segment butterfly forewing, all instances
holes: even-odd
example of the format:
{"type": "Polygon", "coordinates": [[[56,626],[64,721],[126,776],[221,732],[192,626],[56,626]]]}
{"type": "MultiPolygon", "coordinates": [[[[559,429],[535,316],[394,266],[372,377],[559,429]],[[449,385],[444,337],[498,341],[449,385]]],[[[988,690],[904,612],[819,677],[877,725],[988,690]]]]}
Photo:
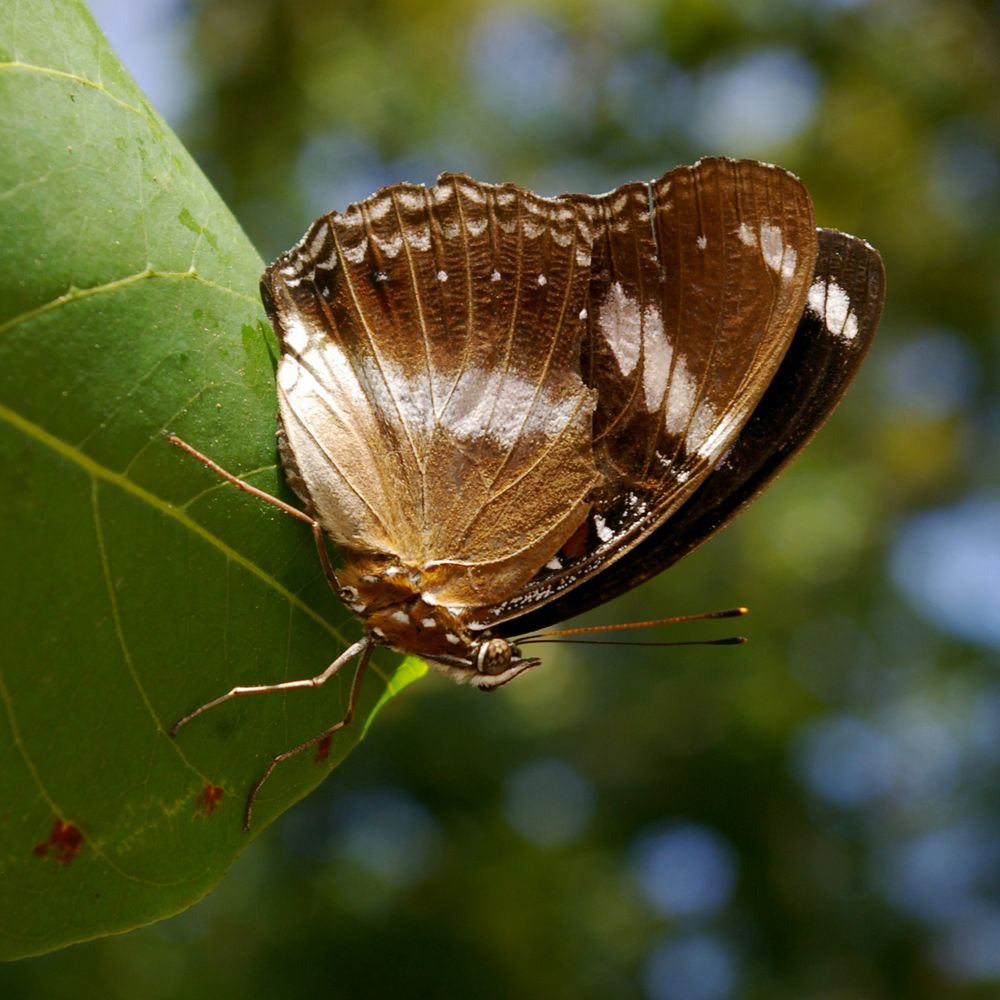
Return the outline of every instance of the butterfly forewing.
{"type": "Polygon", "coordinates": [[[587,533],[581,533],[532,582],[493,611],[496,620],[519,616],[607,570],[609,566],[663,524],[701,484],[736,438],[765,391],[788,348],[805,305],[815,265],[817,240],[811,201],[802,184],[785,170],[753,162],[710,159],[673,171],[652,185],[630,184],[600,198],[565,196],[585,208],[594,232],[583,363],[584,378],[598,393],[594,424],[594,457],[605,481],[595,495],[587,533]]]}
{"type": "Polygon", "coordinates": [[[608,601],[661,572],[717,532],[769,486],[833,412],[861,364],[874,338],[884,301],[884,269],[879,254],[863,240],[836,231],[820,229],[819,251],[806,305],[790,347],[758,406],[722,462],[676,513],[630,552],[627,560],[617,562],[576,589],[516,620],[516,633],[542,629],[608,601]]]}

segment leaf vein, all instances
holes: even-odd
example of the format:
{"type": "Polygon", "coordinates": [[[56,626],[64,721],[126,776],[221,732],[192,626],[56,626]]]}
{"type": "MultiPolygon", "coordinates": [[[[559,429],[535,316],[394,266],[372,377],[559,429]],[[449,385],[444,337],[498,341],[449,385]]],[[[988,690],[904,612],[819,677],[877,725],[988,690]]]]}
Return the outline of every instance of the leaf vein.
{"type": "Polygon", "coordinates": [[[101,81],[94,81],[76,74],[66,71],[13,60],[6,62],[0,62],[0,70],[10,70],[31,72],[64,80],[69,80],[82,86],[91,88],[101,93],[116,104],[150,122],[150,115],[140,108],[130,104],[115,95],[101,81]]]}
{"type": "Polygon", "coordinates": [[[207,286],[252,303],[256,304],[256,299],[252,296],[227,287],[202,276],[193,270],[183,271],[163,271],[148,267],[142,271],[103,284],[80,289],[72,285],[68,291],[45,303],[18,315],[0,324],[0,335],[37,317],[77,301],[98,295],[111,293],[149,279],[174,280],[194,280],[207,286]]]}
{"type": "Polygon", "coordinates": [[[303,614],[321,627],[340,642],[344,641],[338,630],[328,623],[325,618],[267,572],[230,546],[192,518],[181,509],[157,496],[124,476],[106,467],[4,405],[0,403],[0,418],[14,427],[77,465],[93,477],[100,479],[132,495],[167,517],[172,519],[218,550],[227,558],[255,576],[303,614]]]}

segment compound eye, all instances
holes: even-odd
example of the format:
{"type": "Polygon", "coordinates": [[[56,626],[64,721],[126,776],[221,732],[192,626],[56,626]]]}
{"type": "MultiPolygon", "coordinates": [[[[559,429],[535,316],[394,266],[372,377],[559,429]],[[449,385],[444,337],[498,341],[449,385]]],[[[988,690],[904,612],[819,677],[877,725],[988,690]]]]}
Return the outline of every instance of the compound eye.
{"type": "Polygon", "coordinates": [[[513,648],[510,643],[501,638],[493,638],[479,644],[476,660],[476,666],[479,673],[489,675],[494,675],[502,673],[510,666],[513,648]]]}

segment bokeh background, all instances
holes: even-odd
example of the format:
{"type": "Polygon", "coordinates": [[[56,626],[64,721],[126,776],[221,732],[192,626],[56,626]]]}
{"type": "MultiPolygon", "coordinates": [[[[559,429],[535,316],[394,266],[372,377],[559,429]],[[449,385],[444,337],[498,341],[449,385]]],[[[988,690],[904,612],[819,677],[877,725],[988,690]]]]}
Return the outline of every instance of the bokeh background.
{"type": "MultiPolygon", "coordinates": [[[[883,326],[867,365],[831,424],[778,484],[722,536],[650,584],[589,616],[604,623],[748,603],[748,647],[663,650],[549,647],[544,667],[488,699],[430,676],[389,706],[366,742],[326,784],[256,841],[212,896],[182,916],[149,928],[0,969],[0,992],[9,997],[469,997],[832,1000],[1000,997],[1000,11],[997,0],[707,0],[490,3],[486,0],[94,0],[91,8],[126,64],[199,161],[267,259],[295,241],[313,217],[398,180],[431,182],[445,168],[550,193],[605,190],[711,153],[764,158],[794,169],[813,191],[819,223],[863,235],[883,251],[890,287],[883,326]]],[[[718,636],[709,624],[664,638],[718,636]]]]}

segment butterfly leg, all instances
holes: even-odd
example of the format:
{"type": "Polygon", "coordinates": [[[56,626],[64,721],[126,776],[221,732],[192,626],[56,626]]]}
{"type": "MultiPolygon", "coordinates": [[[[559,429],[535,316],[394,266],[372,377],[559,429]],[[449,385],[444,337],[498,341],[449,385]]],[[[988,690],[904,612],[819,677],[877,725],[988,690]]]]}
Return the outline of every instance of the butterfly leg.
{"type": "Polygon", "coordinates": [[[373,642],[367,635],[350,646],[321,673],[313,677],[268,685],[236,686],[226,693],[202,705],[176,722],[169,731],[170,735],[175,737],[182,728],[199,716],[211,709],[236,698],[250,695],[317,687],[324,684],[355,656],[360,653],[365,664],[369,656],[373,642]]]}
{"type": "Polygon", "coordinates": [[[335,593],[339,591],[339,584],[330,561],[321,525],[318,521],[299,509],[233,475],[175,434],[171,433],[167,436],[168,442],[194,458],[211,471],[240,490],[311,526],[324,575],[335,593]]]}
{"type": "MultiPolygon", "coordinates": [[[[353,720],[362,683],[374,646],[372,642],[366,638],[355,644],[347,652],[353,654],[359,646],[363,646],[351,686],[346,714],[338,722],[317,735],[286,751],[275,756],[254,785],[248,797],[244,819],[244,830],[249,831],[252,821],[253,805],[261,788],[279,764],[326,740],[353,720]]],[[[340,668],[347,654],[343,654],[320,676],[311,680],[321,683],[340,668]]],[[[291,684],[277,685],[270,689],[281,689],[297,685],[302,686],[303,682],[291,682],[291,684]]]]}

